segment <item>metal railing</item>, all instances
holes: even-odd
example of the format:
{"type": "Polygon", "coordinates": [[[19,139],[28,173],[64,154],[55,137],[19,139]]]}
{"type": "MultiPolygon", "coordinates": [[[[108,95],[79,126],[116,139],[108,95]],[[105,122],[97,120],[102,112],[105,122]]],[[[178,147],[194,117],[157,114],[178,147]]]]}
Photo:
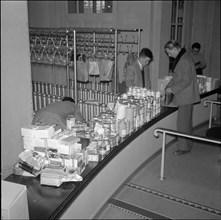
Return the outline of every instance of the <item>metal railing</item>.
{"type": "Polygon", "coordinates": [[[210,138],[205,138],[200,136],[194,135],[190,135],[180,132],[171,129],[161,128],[156,128],[154,131],[154,135],[155,137],[159,137],[159,132],[163,133],[162,149],[161,162],[160,178],[161,180],[165,179],[164,173],[165,161],[165,140],[166,134],[174,135],[175,136],[179,136],[192,139],[204,141],[212,143],[221,145],[221,141],[212,139],[210,138]]]}
{"type": "Polygon", "coordinates": [[[211,128],[212,122],[213,108],[213,104],[221,105],[221,102],[219,101],[211,100],[208,100],[204,101],[204,106],[207,107],[208,105],[207,106],[208,102],[210,104],[210,108],[209,123],[209,127],[207,128],[211,128]]]}

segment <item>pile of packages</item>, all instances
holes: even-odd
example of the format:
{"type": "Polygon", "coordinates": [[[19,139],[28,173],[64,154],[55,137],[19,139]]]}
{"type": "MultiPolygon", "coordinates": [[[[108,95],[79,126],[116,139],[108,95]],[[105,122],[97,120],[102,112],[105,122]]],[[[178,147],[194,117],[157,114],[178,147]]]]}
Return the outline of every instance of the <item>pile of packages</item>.
{"type": "Polygon", "coordinates": [[[199,92],[201,93],[208,92],[219,87],[220,83],[220,80],[216,78],[209,77],[201,75],[197,75],[197,82],[199,86],[199,92]]]}
{"type": "Polygon", "coordinates": [[[81,174],[84,170],[87,163],[87,158],[86,151],[82,148],[82,144],[80,142],[80,138],[76,137],[76,131],[66,130],[63,131],[59,130],[55,131],[55,125],[29,125],[21,128],[21,133],[23,141],[23,145],[24,151],[19,154],[19,160],[14,167],[14,173],[17,174],[31,176],[36,176],[40,175],[40,184],[59,186],[64,182],[71,181],[81,181],[82,179],[81,174]]]}
{"type": "MultiPolygon", "coordinates": [[[[217,88],[220,86],[220,80],[218,78],[210,77],[203,75],[197,75],[197,82],[199,89],[200,94],[207,92],[208,92],[217,88]]],[[[158,90],[163,91],[165,90],[165,88],[172,78],[172,76],[166,76],[162,79],[158,79],[158,90]]]]}
{"type": "Polygon", "coordinates": [[[81,175],[89,163],[97,163],[105,158],[114,147],[118,146],[120,141],[124,140],[126,137],[160,113],[160,105],[161,93],[135,87],[129,89],[128,93],[116,97],[116,102],[108,104],[108,108],[95,117],[87,123],[75,122],[74,116],[68,116],[66,121],[67,123],[67,129],[63,130],[55,130],[55,125],[28,125],[21,128],[21,133],[23,141],[23,145],[24,151],[19,154],[19,160],[14,167],[14,174],[37,177],[36,176],[40,175],[40,184],[60,187],[63,182],[72,181],[83,181],[81,175]]]}

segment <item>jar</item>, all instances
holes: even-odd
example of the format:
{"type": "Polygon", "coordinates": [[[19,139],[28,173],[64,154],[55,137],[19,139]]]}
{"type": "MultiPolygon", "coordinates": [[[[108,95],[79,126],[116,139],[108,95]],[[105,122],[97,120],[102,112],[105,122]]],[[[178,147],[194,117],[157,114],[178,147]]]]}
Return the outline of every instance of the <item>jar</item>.
{"type": "Polygon", "coordinates": [[[125,132],[127,131],[126,128],[126,123],[124,119],[120,120],[119,121],[119,127],[118,132],[119,130],[119,135],[122,139],[123,138],[125,137],[127,133],[125,132]]]}
{"type": "Polygon", "coordinates": [[[104,136],[105,137],[109,137],[109,136],[111,132],[110,127],[110,123],[106,122],[104,124],[103,122],[104,136]]]}
{"type": "Polygon", "coordinates": [[[104,145],[100,146],[99,146],[98,150],[99,154],[99,159],[102,160],[104,159],[107,154],[106,146],[104,145]]]}
{"type": "Polygon", "coordinates": [[[104,138],[104,145],[106,148],[107,153],[109,153],[111,149],[111,144],[109,138],[104,138]]]}

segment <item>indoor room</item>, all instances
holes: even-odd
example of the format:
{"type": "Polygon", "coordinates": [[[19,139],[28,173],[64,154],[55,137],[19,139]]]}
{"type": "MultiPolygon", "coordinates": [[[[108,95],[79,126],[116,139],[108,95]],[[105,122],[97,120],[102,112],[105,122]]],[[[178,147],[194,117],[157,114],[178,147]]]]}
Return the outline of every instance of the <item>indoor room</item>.
{"type": "Polygon", "coordinates": [[[213,0],[191,1],[179,0],[157,1],[36,1],[1,1],[1,165],[3,217],[9,219],[165,219],[221,219],[220,164],[221,153],[220,120],[221,87],[220,78],[220,1],[213,0]]]}

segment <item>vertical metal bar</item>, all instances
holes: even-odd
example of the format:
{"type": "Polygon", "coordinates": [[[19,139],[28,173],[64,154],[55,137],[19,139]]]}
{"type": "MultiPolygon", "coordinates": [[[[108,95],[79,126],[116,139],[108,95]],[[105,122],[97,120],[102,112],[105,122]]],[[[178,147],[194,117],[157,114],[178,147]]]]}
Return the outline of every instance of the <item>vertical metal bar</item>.
{"type": "Polygon", "coordinates": [[[70,97],[73,98],[74,98],[74,90],[73,86],[71,86],[70,91],[70,97]]]}
{"type": "Polygon", "coordinates": [[[43,94],[43,107],[46,107],[47,105],[46,100],[46,96],[47,95],[43,94]]]}
{"type": "Polygon", "coordinates": [[[37,82],[37,92],[40,93],[41,93],[41,82],[37,82]]]}
{"type": "Polygon", "coordinates": [[[64,98],[65,94],[65,87],[66,86],[62,85],[62,95],[64,98]]]}
{"type": "Polygon", "coordinates": [[[186,10],[187,6],[186,8],[186,3],[187,2],[183,1],[183,12],[182,23],[183,25],[181,27],[182,31],[181,29],[182,33],[182,41],[180,42],[183,48],[185,45],[185,37],[184,39],[185,33],[185,28],[184,28],[186,24],[185,23],[185,19],[184,19],[186,16],[186,10]]]}
{"type": "Polygon", "coordinates": [[[70,86],[70,82],[69,69],[69,58],[68,60],[69,54],[69,50],[68,39],[69,41],[68,36],[68,30],[66,30],[66,43],[67,51],[66,66],[66,86],[67,94],[68,98],[70,96],[70,92],[69,90],[70,86]]]}
{"type": "Polygon", "coordinates": [[[55,102],[56,100],[56,96],[54,94],[52,97],[52,102],[55,102]]]}
{"type": "Polygon", "coordinates": [[[38,110],[42,108],[42,98],[41,100],[42,96],[41,98],[41,93],[38,93],[38,110]]]}
{"type": "Polygon", "coordinates": [[[57,95],[60,96],[61,96],[61,85],[57,85],[57,95]]]}
{"type": "Polygon", "coordinates": [[[57,95],[57,85],[55,84],[53,84],[53,95],[57,95]]]}
{"type": "Polygon", "coordinates": [[[141,35],[141,29],[138,29],[138,48],[137,46],[138,50],[138,54],[139,56],[140,49],[141,35]]]}
{"type": "Polygon", "coordinates": [[[96,39],[96,34],[97,33],[93,32],[93,53],[95,56],[96,50],[96,45],[95,47],[96,39]]]}
{"type": "MultiPolygon", "coordinates": [[[[55,71],[55,62],[53,59],[52,68],[52,76],[54,85],[56,85],[55,71]]],[[[53,86],[53,94],[56,94],[56,88],[57,87],[53,86]]]]}
{"type": "Polygon", "coordinates": [[[48,83],[45,83],[45,94],[49,94],[48,87],[48,83]]]}
{"type": "Polygon", "coordinates": [[[213,104],[211,101],[210,106],[210,110],[209,123],[209,128],[211,128],[212,121],[213,109],[213,104]]]}
{"type": "Polygon", "coordinates": [[[48,94],[47,97],[47,103],[50,104],[51,104],[51,96],[53,95],[48,94]]]}
{"type": "Polygon", "coordinates": [[[37,92],[37,85],[35,81],[33,81],[33,92],[37,92]]]}
{"type": "MultiPolygon", "coordinates": [[[[179,1],[180,0],[176,1],[176,18],[175,31],[175,40],[178,41],[178,9],[179,1]]],[[[181,43],[180,41],[179,43],[181,43]]]]}
{"type": "Polygon", "coordinates": [[[115,31],[115,63],[114,68],[115,66],[114,71],[114,75],[115,73],[114,79],[115,77],[114,93],[116,96],[117,91],[117,56],[118,46],[117,48],[118,44],[118,37],[117,28],[115,31]]]}
{"type": "Polygon", "coordinates": [[[165,179],[164,175],[164,171],[165,157],[165,132],[163,132],[163,138],[162,145],[162,149],[161,164],[160,179],[163,180],[165,179]]]}
{"type": "Polygon", "coordinates": [[[50,83],[48,83],[49,90],[49,94],[52,95],[53,93],[52,84],[50,83]]]}
{"type": "Polygon", "coordinates": [[[37,93],[35,92],[33,92],[34,106],[34,111],[36,112],[38,110],[37,103],[37,93]]]}
{"type": "Polygon", "coordinates": [[[74,49],[74,83],[75,95],[74,93],[75,97],[75,101],[76,105],[78,104],[78,100],[77,89],[77,75],[76,60],[76,30],[73,30],[73,37],[74,43],[73,41],[74,49]]]}

